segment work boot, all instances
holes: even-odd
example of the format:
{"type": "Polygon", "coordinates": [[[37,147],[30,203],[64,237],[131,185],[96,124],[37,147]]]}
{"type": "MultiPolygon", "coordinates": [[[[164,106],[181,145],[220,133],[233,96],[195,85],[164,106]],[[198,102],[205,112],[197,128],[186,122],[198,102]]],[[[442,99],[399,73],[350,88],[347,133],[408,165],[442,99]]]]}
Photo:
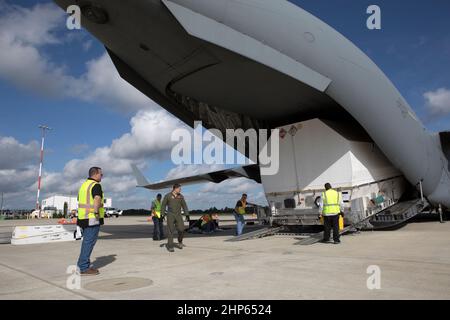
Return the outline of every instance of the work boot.
{"type": "Polygon", "coordinates": [[[170,252],[174,252],[174,248],[172,247],[166,246],[167,250],[170,252]]]}
{"type": "Polygon", "coordinates": [[[83,276],[92,276],[100,274],[98,270],[93,268],[90,268],[82,272],[79,273],[83,276]]]}
{"type": "Polygon", "coordinates": [[[339,244],[342,242],[340,240],[336,240],[335,239],[334,244],[339,244]]]}

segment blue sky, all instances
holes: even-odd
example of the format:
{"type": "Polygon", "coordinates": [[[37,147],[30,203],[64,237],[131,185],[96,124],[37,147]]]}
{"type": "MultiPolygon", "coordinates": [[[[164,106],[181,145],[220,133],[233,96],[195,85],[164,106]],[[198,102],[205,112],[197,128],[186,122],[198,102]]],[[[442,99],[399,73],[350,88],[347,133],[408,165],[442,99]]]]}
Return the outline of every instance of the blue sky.
{"type": "MultiPolygon", "coordinates": [[[[151,192],[135,190],[132,177],[125,167],[127,163],[113,160],[109,154],[119,154],[136,141],[136,155],[129,161],[146,166],[145,174],[156,181],[180,172],[195,172],[200,169],[187,168],[176,170],[170,160],[163,160],[164,151],[155,137],[160,129],[147,132],[143,124],[155,113],[175,126],[179,123],[138,93],[128,94],[133,91],[116,77],[102,45],[84,30],[69,31],[65,27],[64,12],[48,1],[0,1],[0,43],[4,65],[0,64],[0,139],[0,150],[15,152],[25,158],[10,166],[0,159],[1,188],[10,207],[33,207],[37,158],[36,145],[40,134],[37,128],[38,124],[46,124],[55,129],[48,134],[43,187],[44,196],[55,193],[73,193],[79,181],[80,173],[90,161],[112,162],[109,185],[114,185],[110,192],[115,196],[117,207],[147,207],[151,192]],[[90,92],[82,97],[65,93],[64,82],[82,92],[88,88],[90,92]],[[17,27],[17,21],[33,28],[32,37],[17,27]],[[70,187],[60,187],[64,181],[70,181],[70,187]],[[19,44],[8,40],[11,36],[19,40],[19,44]],[[112,86],[102,79],[114,79],[112,86]],[[144,134],[149,134],[149,141],[142,141],[144,134]],[[10,191],[11,184],[17,184],[14,193],[10,191]],[[20,53],[29,58],[20,61],[20,53]],[[99,148],[103,148],[104,156],[100,156],[99,148]],[[23,178],[14,178],[14,174],[21,174],[23,178]],[[44,16],[44,22],[37,19],[44,16]],[[46,31],[39,33],[40,28],[46,31]]],[[[450,76],[450,2],[445,0],[419,1],[398,0],[394,1],[324,0],[305,1],[290,0],[340,31],[371,57],[393,82],[416,112],[430,131],[444,131],[450,128],[450,76]],[[382,30],[369,31],[366,27],[366,8],[372,4],[380,5],[382,13],[382,30]]],[[[221,186],[201,186],[185,188],[191,198],[192,208],[204,208],[214,204],[219,207],[232,205],[238,194],[246,189],[257,202],[264,203],[263,188],[252,183],[239,182],[221,186]],[[224,192],[226,196],[212,195],[205,201],[202,197],[206,192],[224,192]]]]}

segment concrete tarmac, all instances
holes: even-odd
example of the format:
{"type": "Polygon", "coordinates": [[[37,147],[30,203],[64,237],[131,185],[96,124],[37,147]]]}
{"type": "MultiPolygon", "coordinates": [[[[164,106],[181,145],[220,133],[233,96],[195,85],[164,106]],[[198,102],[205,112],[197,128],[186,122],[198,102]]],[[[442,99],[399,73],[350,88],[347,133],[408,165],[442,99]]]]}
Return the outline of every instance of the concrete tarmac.
{"type": "MultiPolygon", "coordinates": [[[[363,232],[359,234],[344,236],[340,245],[318,243],[310,246],[293,245],[297,240],[292,237],[276,236],[234,243],[223,241],[232,237],[234,224],[226,222],[230,229],[210,235],[187,235],[184,249],[169,253],[163,245],[165,241],[158,242],[151,239],[152,225],[144,217],[108,218],[92,255],[92,262],[101,272],[100,276],[81,277],[81,289],[71,289],[70,274],[66,273],[68,266],[76,264],[80,248],[80,241],[18,246],[0,244],[0,299],[186,299],[190,300],[209,299],[450,299],[450,222],[442,224],[436,221],[416,221],[396,231],[363,232]],[[368,266],[379,266],[381,289],[368,290],[368,266]]],[[[28,221],[0,221],[0,228],[2,232],[16,225],[56,224],[55,220],[28,221]]],[[[255,230],[258,226],[248,226],[245,231],[255,230]]]]}

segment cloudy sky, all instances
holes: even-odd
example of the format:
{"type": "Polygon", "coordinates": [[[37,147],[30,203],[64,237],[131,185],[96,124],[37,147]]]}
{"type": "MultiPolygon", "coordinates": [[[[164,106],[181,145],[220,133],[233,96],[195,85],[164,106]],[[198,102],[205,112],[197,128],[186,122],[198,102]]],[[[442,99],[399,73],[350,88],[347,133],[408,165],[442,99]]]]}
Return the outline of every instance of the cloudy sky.
{"type": "MultiPolygon", "coordinates": [[[[152,181],[209,171],[209,166],[176,166],[168,159],[172,145],[170,138],[171,131],[184,125],[120,78],[101,44],[84,30],[68,30],[65,26],[65,13],[50,1],[13,0],[0,0],[0,192],[4,192],[5,208],[33,208],[35,200],[40,139],[39,124],[46,124],[54,128],[47,137],[44,170],[42,197],[54,194],[75,195],[90,166],[97,165],[104,168],[105,174],[103,185],[107,196],[113,198],[114,205],[123,208],[146,208],[155,194],[145,190],[138,190],[130,167],[132,163],[141,167],[148,178],[152,181]]],[[[396,85],[430,131],[448,131],[450,123],[450,2],[443,0],[424,1],[304,0],[291,0],[331,25],[350,39],[373,59],[396,85]],[[382,8],[382,31],[369,31],[365,26],[366,8],[375,2],[382,8]]],[[[233,206],[240,193],[246,191],[254,202],[265,204],[262,187],[248,180],[236,179],[218,185],[208,184],[184,188],[184,193],[192,209],[199,208],[233,206]]]]}

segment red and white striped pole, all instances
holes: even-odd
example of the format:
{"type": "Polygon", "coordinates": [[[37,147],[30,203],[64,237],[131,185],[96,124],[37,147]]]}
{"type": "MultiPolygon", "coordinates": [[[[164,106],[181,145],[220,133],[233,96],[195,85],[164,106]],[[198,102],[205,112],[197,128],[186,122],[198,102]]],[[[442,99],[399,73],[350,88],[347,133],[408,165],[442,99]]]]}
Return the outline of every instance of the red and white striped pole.
{"type": "Polygon", "coordinates": [[[44,150],[44,146],[45,134],[46,130],[50,130],[52,129],[47,126],[41,125],[39,127],[42,131],[41,149],[40,154],[40,164],[39,168],[38,185],[37,195],[36,206],[36,210],[39,210],[39,218],[41,217],[40,208],[40,201],[39,203],[41,184],[42,170],[43,164],[44,150]]]}

